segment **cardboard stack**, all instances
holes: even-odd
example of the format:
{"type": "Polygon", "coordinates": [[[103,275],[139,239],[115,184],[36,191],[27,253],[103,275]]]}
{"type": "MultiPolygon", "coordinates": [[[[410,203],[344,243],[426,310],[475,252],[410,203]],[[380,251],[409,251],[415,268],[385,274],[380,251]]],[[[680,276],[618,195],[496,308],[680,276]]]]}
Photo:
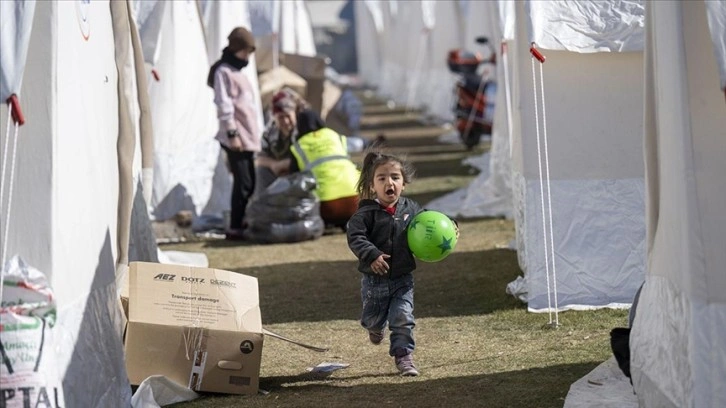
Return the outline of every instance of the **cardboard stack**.
{"type": "Polygon", "coordinates": [[[128,298],[128,322],[125,339],[126,363],[130,382],[136,386],[151,375],[162,375],[195,391],[241,394],[257,394],[263,341],[257,278],[217,269],[139,262],[132,262],[129,271],[128,298]]]}

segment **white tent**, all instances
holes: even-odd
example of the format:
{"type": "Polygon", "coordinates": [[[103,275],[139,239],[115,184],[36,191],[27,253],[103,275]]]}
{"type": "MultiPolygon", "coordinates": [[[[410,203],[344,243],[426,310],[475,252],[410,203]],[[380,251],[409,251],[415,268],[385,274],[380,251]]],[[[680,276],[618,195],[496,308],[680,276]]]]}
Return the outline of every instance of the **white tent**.
{"type": "Polygon", "coordinates": [[[356,44],[358,67],[358,74],[368,86],[375,88],[379,88],[382,80],[382,75],[381,65],[383,61],[384,37],[385,32],[382,7],[381,1],[377,0],[354,1],[354,6],[356,33],[356,44]]]}
{"type": "MultiPolygon", "coordinates": [[[[446,50],[460,46],[463,40],[473,49],[473,37],[485,34],[496,48],[503,38],[506,52],[500,52],[496,72],[498,87],[491,156],[484,157],[485,170],[469,187],[428,205],[455,216],[515,216],[518,256],[526,278],[530,311],[543,310],[551,306],[552,293],[557,285],[557,308],[562,309],[628,305],[642,282],[644,270],[644,225],[642,144],[639,137],[642,126],[642,90],[643,2],[601,3],[586,1],[560,2],[484,2],[368,1],[357,4],[357,15],[365,22],[358,25],[359,43],[372,42],[361,48],[362,76],[378,86],[378,92],[402,103],[436,105],[450,98],[454,77],[446,71],[451,83],[444,85],[444,72],[430,63],[438,61],[445,67],[446,50]],[[545,100],[549,102],[547,112],[535,112],[533,76],[529,48],[531,40],[549,55],[544,68],[545,100]],[[554,247],[554,267],[545,255],[540,191],[547,191],[551,191],[554,247]],[[540,187],[536,119],[540,119],[540,131],[547,134],[549,183],[540,187]],[[375,66],[364,65],[365,56],[373,56],[375,66]],[[556,271],[558,277],[548,282],[556,271]]],[[[444,118],[450,109],[450,102],[430,111],[444,118]]]]}
{"type": "Polygon", "coordinates": [[[647,2],[647,31],[645,93],[645,145],[647,198],[647,276],[638,304],[630,340],[632,380],[641,407],[726,407],[726,261],[726,184],[723,180],[726,172],[726,5],[724,1],[689,1],[685,2],[647,2]]]}
{"type": "Polygon", "coordinates": [[[267,39],[272,52],[274,61],[273,66],[277,64],[279,53],[295,54],[314,57],[317,53],[313,37],[313,30],[308,11],[303,0],[248,0],[248,5],[251,21],[254,36],[263,43],[267,39]]]}
{"type": "Polygon", "coordinates": [[[513,82],[512,166],[517,247],[526,283],[528,307],[532,311],[629,305],[644,277],[644,193],[642,147],[643,17],[643,2],[601,3],[587,1],[549,2],[516,2],[516,40],[512,43],[514,75],[513,82]],[[532,42],[546,55],[541,84],[539,67],[534,73],[529,50],[532,42]],[[542,227],[551,210],[552,230],[542,227]]]}
{"type": "Polygon", "coordinates": [[[419,29],[413,38],[417,38],[422,34],[420,30],[423,24],[421,12],[410,16],[416,18],[405,18],[403,12],[399,9],[410,2],[401,2],[395,0],[382,3],[380,9],[383,16],[383,31],[381,52],[382,56],[380,68],[382,72],[378,93],[383,96],[403,103],[403,98],[407,91],[407,76],[406,71],[409,65],[408,60],[411,46],[409,35],[412,31],[409,26],[415,24],[419,29]]]}
{"type": "MultiPolygon", "coordinates": [[[[485,36],[496,50],[502,38],[496,2],[459,1],[455,2],[414,1],[410,2],[380,2],[376,0],[355,2],[357,44],[359,56],[359,74],[367,84],[377,88],[378,93],[410,106],[426,106],[430,113],[442,118],[452,118],[453,90],[456,78],[448,69],[446,61],[449,50],[462,47],[488,57],[489,48],[475,43],[476,37],[485,36]],[[414,19],[401,19],[399,15],[421,16],[414,19]]],[[[467,187],[431,202],[427,206],[454,216],[472,217],[477,216],[512,216],[512,204],[508,114],[504,91],[497,94],[495,117],[491,150],[475,161],[484,167],[478,177],[467,187]]],[[[504,66],[501,61],[489,78],[505,81],[504,66]]]]}
{"type": "Polygon", "coordinates": [[[408,61],[406,92],[396,99],[410,107],[424,107],[428,113],[437,117],[449,119],[453,117],[452,106],[454,98],[453,90],[456,78],[448,69],[446,60],[449,50],[463,46],[461,23],[464,19],[457,2],[442,2],[422,0],[418,2],[401,2],[402,12],[406,15],[421,16],[413,20],[407,37],[408,61]],[[448,25],[447,22],[456,22],[448,25]],[[420,21],[421,25],[414,23],[420,21]]]}
{"type": "Polygon", "coordinates": [[[438,210],[455,217],[501,216],[511,218],[513,214],[512,207],[511,164],[510,133],[510,108],[507,102],[510,89],[511,65],[507,63],[508,53],[506,47],[498,47],[503,41],[504,24],[499,19],[499,8],[497,2],[463,2],[467,6],[461,10],[466,17],[465,26],[467,49],[478,51],[481,46],[474,43],[475,38],[482,36],[487,37],[497,53],[497,63],[493,77],[497,79],[498,89],[496,95],[494,116],[490,151],[483,154],[479,160],[483,166],[479,175],[466,187],[430,202],[426,207],[438,210]]]}
{"type": "Polygon", "coordinates": [[[169,219],[182,210],[190,210],[197,216],[207,214],[221,217],[224,210],[228,210],[230,205],[229,195],[231,180],[223,164],[220,146],[214,138],[218,127],[213,99],[213,91],[206,83],[209,67],[207,50],[200,11],[195,1],[177,1],[135,0],[135,17],[138,22],[143,46],[144,58],[156,78],[148,82],[154,131],[154,160],[152,214],[156,220],[169,219]]]}
{"type": "Polygon", "coordinates": [[[458,2],[419,1],[392,1],[388,2],[368,1],[356,3],[356,34],[360,66],[359,73],[365,82],[376,87],[379,94],[406,106],[425,108],[427,112],[438,117],[448,119],[452,118],[453,89],[456,78],[449,72],[446,61],[448,50],[463,47],[463,23],[464,17],[458,2]]]}
{"type": "Polygon", "coordinates": [[[379,94],[407,106],[424,108],[429,114],[445,119],[453,119],[452,107],[454,96],[454,85],[457,79],[449,70],[447,64],[448,52],[453,49],[463,48],[487,55],[489,50],[474,42],[477,36],[488,36],[496,47],[496,2],[458,1],[387,1],[368,0],[355,3],[356,23],[356,42],[360,62],[359,74],[366,83],[377,88],[379,94]]]}
{"type": "Polygon", "coordinates": [[[279,31],[275,31],[279,35],[280,47],[281,52],[286,53],[292,53],[307,56],[315,56],[317,53],[312,32],[312,26],[307,9],[303,0],[287,0],[283,1],[277,0],[276,1],[280,8],[279,14],[280,16],[279,31]]]}
{"type": "MultiPolygon", "coordinates": [[[[3,205],[3,229],[9,227],[6,255],[16,254],[47,275],[57,301],[58,315],[54,333],[55,356],[63,379],[65,406],[102,407],[129,405],[131,394],[125,370],[121,337],[123,318],[118,299],[117,276],[122,276],[126,264],[133,181],[133,165],[138,114],[137,96],[129,5],[124,1],[68,2],[6,2],[0,3],[3,19],[2,51],[2,100],[11,92],[18,96],[26,121],[19,131],[11,206],[3,205]],[[10,223],[4,224],[8,210],[10,223]]],[[[0,127],[6,129],[7,107],[0,108],[0,127]]],[[[9,187],[8,179],[2,185],[9,187]]]]}

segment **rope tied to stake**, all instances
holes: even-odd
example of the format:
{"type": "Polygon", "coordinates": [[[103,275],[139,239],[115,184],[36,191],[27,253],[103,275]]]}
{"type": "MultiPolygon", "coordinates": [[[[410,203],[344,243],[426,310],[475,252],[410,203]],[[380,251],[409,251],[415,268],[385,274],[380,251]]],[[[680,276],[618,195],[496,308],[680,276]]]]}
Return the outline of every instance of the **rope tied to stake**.
{"type": "Polygon", "coordinates": [[[534,42],[529,49],[532,56],[532,67],[533,89],[538,161],[543,235],[545,266],[548,302],[549,325],[553,327],[559,327],[558,310],[557,286],[554,245],[553,223],[551,197],[549,163],[547,137],[546,112],[544,87],[543,66],[546,58],[536,47],[534,42]],[[542,110],[542,144],[540,140],[540,130],[539,111],[537,95],[537,84],[535,60],[539,61],[539,79],[542,110]],[[550,258],[552,266],[550,278],[550,258]],[[547,213],[545,209],[545,198],[547,205],[547,213]],[[549,225],[549,241],[547,234],[549,225]],[[554,322],[552,318],[554,309],[554,322]],[[551,304],[554,299],[554,306],[551,304]],[[544,155],[544,165],[542,159],[544,155]]]}

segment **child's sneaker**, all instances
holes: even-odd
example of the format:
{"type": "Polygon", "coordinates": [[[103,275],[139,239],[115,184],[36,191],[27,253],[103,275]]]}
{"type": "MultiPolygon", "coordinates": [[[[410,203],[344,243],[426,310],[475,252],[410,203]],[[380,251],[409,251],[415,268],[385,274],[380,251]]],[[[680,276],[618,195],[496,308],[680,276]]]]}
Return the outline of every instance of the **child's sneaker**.
{"type": "Polygon", "coordinates": [[[369,339],[372,344],[377,345],[378,345],[383,341],[384,337],[384,332],[382,331],[379,332],[369,331],[369,339]]]}
{"type": "Polygon", "coordinates": [[[418,376],[419,373],[414,364],[412,354],[408,354],[401,357],[395,357],[396,366],[402,376],[418,376]]]}

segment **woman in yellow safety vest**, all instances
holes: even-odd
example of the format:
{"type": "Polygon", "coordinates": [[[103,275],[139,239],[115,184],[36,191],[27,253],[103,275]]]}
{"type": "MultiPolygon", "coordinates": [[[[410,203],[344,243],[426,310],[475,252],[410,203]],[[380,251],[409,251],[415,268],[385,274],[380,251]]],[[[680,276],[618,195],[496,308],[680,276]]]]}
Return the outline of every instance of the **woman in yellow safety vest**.
{"type": "Polygon", "coordinates": [[[287,159],[280,161],[267,160],[259,161],[258,164],[272,168],[277,175],[299,171],[310,171],[316,179],[315,193],[320,200],[320,210],[322,218],[326,224],[345,228],[348,220],[356,210],[358,205],[358,195],[355,187],[359,177],[359,171],[348,155],[346,138],[326,126],[318,114],[310,109],[305,101],[292,91],[285,89],[274,95],[272,102],[272,112],[281,134],[290,139],[290,155],[287,159]]]}

